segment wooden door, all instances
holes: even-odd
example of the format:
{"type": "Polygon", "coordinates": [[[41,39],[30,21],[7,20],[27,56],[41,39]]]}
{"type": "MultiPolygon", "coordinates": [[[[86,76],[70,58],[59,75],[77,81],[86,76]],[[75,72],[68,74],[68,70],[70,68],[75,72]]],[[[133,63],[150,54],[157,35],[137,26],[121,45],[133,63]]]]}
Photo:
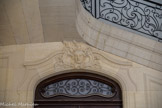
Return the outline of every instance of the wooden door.
{"type": "Polygon", "coordinates": [[[79,108],[79,106],[69,105],[61,105],[57,106],[59,105],[56,105],[52,106],[40,106],[35,108],[79,108]]]}
{"type": "Polygon", "coordinates": [[[121,108],[121,106],[115,106],[101,105],[55,105],[51,106],[40,106],[35,108],[121,108]]]}
{"type": "Polygon", "coordinates": [[[35,108],[121,108],[121,106],[115,106],[101,105],[54,105],[50,106],[39,106],[35,108]]]}
{"type": "Polygon", "coordinates": [[[82,72],[74,72],[76,73],[64,74],[49,78],[50,79],[45,80],[39,84],[38,85],[36,89],[35,98],[35,103],[39,105],[34,107],[35,108],[122,108],[122,97],[121,90],[118,84],[112,80],[105,77],[90,73],[82,72]]]}

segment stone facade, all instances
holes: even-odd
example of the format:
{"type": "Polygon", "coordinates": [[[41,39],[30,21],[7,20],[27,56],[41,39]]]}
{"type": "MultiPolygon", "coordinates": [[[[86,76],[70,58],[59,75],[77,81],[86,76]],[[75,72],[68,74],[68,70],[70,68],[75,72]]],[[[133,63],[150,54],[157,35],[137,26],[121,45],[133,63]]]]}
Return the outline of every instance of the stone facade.
{"type": "MultiPolygon", "coordinates": [[[[162,98],[162,72],[147,67],[108,53],[102,51],[92,47],[86,44],[75,42],[55,42],[53,43],[36,44],[24,45],[16,45],[10,46],[0,47],[0,74],[1,72],[0,79],[0,102],[13,103],[20,103],[18,102],[27,103],[33,103],[35,93],[35,89],[38,83],[52,76],[64,73],[73,72],[89,72],[94,73],[105,76],[115,81],[120,85],[122,89],[123,101],[123,108],[161,108],[162,104],[161,102],[162,98]]],[[[14,104],[12,108],[24,108],[24,107],[20,105],[15,107],[14,104]]],[[[31,108],[34,106],[27,106],[26,108],[31,108]]],[[[0,108],[5,108],[1,104],[0,108]]]]}

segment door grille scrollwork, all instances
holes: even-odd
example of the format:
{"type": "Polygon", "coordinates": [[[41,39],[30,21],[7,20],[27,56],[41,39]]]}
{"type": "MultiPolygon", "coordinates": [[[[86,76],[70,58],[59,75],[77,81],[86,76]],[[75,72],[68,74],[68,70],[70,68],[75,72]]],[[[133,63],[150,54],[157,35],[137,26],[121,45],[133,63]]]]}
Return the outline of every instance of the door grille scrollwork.
{"type": "Polygon", "coordinates": [[[95,95],[105,97],[111,97],[115,96],[116,92],[115,87],[111,86],[113,85],[104,84],[104,83],[93,80],[87,79],[67,79],[69,80],[64,80],[53,83],[46,86],[42,88],[41,95],[46,98],[48,98],[60,95],[71,97],[86,97],[95,95]]]}

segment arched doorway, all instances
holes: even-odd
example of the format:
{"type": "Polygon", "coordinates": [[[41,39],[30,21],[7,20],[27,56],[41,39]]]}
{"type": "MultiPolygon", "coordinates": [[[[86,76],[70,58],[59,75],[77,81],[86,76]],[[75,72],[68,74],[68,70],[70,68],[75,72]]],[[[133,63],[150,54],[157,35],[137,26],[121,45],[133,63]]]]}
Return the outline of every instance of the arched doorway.
{"type": "Polygon", "coordinates": [[[110,79],[106,77],[95,74],[84,72],[71,72],[73,73],[68,73],[55,76],[47,79],[38,84],[38,85],[35,92],[35,100],[34,102],[39,105],[34,107],[37,108],[90,108],[122,108],[122,94],[120,86],[117,83],[110,79]]]}

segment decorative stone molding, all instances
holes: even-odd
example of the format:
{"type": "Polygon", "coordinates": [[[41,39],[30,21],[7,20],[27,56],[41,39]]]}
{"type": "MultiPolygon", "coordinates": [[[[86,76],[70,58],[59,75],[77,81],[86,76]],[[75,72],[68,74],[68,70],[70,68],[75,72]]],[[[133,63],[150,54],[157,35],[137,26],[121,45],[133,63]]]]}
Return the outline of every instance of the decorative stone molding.
{"type": "Polygon", "coordinates": [[[57,62],[55,63],[55,67],[61,67],[59,66],[70,67],[76,69],[80,69],[90,67],[88,68],[92,67],[101,68],[100,64],[97,57],[93,54],[92,49],[86,45],[82,43],[78,43],[74,41],[75,42],[63,42],[64,46],[64,47],[62,51],[63,53],[57,58],[57,62]]]}
{"type": "Polygon", "coordinates": [[[98,49],[97,52],[95,48],[95,50],[91,47],[83,43],[75,42],[77,41],[69,42],[65,42],[64,40],[63,44],[63,48],[59,51],[56,51],[54,52],[48,56],[40,60],[36,61],[29,62],[25,62],[24,65],[26,67],[35,68],[37,66],[47,62],[47,61],[51,61],[54,66],[55,69],[59,68],[72,69],[86,69],[90,68],[101,69],[100,62],[102,62],[102,61],[106,63],[110,62],[116,65],[128,66],[132,66],[132,63],[128,61],[123,61],[112,58],[103,54],[98,53],[98,49]]]}
{"type": "MultiPolygon", "coordinates": [[[[60,45],[60,50],[54,51],[47,56],[39,60],[35,61],[25,62],[24,65],[26,68],[26,72],[23,79],[17,88],[17,91],[21,101],[25,95],[26,97],[23,102],[34,102],[33,97],[35,90],[36,85],[41,81],[51,76],[52,76],[66,72],[67,73],[68,71],[73,72],[85,71],[86,72],[92,72],[103,75],[107,75],[111,78],[116,80],[121,83],[121,87],[123,91],[127,90],[132,89],[135,91],[136,89],[133,84],[128,75],[129,69],[133,66],[131,62],[120,58],[104,52],[94,48],[86,44],[73,41],[74,42],[62,42],[60,45]],[[127,82],[124,81],[125,78],[130,80],[127,82]],[[122,67],[124,71],[119,71],[122,67]],[[131,88],[128,88],[127,85],[130,85],[131,88]],[[27,93],[24,93],[25,90],[28,90],[27,93]]],[[[128,108],[127,105],[127,94],[124,93],[126,92],[123,92],[124,108],[128,108]]]]}

